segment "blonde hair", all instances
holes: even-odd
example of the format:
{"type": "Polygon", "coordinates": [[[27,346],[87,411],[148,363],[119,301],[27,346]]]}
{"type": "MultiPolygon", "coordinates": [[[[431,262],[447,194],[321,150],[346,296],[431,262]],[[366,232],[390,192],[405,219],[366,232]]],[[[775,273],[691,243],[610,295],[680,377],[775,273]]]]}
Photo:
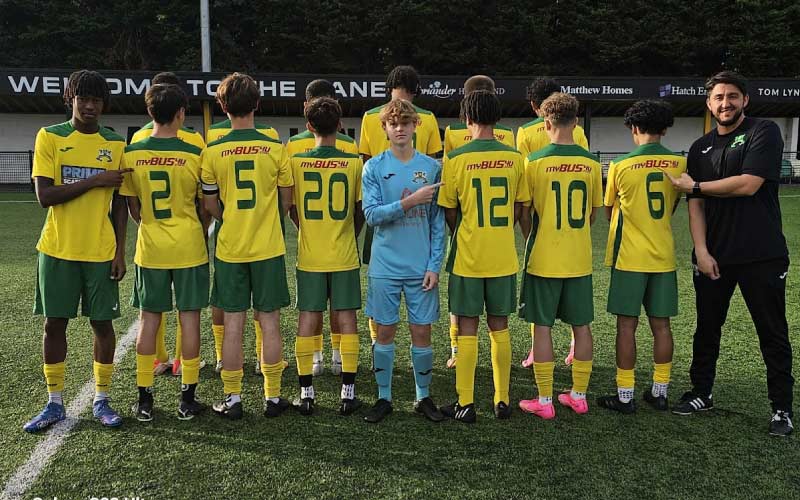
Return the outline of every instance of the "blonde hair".
{"type": "Polygon", "coordinates": [[[543,118],[549,120],[556,126],[564,126],[572,124],[576,119],[579,107],[579,103],[575,97],[569,94],[558,92],[551,95],[542,102],[540,108],[543,118]]]}
{"type": "Polygon", "coordinates": [[[386,104],[380,112],[380,120],[382,124],[386,124],[387,122],[402,123],[406,123],[411,122],[416,124],[420,123],[419,115],[413,105],[408,100],[402,99],[394,99],[386,104]]]}

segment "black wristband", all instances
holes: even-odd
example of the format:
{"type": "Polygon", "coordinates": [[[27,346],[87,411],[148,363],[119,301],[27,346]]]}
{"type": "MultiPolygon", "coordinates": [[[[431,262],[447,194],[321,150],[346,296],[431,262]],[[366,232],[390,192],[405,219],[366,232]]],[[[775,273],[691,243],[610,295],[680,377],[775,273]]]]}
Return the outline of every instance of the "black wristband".
{"type": "Polygon", "coordinates": [[[695,181],[694,184],[692,191],[693,196],[694,195],[698,195],[701,194],[700,182],[699,181],[695,181]]]}

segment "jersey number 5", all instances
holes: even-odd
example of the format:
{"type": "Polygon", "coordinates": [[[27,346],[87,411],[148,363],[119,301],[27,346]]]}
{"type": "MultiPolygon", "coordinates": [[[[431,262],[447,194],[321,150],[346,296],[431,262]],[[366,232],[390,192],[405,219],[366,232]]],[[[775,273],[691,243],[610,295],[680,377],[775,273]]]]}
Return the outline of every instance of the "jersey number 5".
{"type": "Polygon", "coordinates": [[[235,182],[237,190],[246,190],[250,192],[250,196],[249,199],[243,199],[237,198],[237,209],[253,209],[256,204],[256,186],[254,180],[246,180],[241,178],[242,171],[253,171],[255,168],[253,160],[241,160],[235,162],[235,182]]]}

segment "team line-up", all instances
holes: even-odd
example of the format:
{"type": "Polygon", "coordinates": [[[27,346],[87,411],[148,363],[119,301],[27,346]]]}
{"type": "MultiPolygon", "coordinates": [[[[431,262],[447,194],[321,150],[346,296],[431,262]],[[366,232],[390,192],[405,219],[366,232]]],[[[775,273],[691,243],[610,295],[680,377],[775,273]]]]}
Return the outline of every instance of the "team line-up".
{"type": "Polygon", "coordinates": [[[659,142],[674,120],[669,103],[653,100],[635,102],[623,117],[636,149],[611,163],[604,192],[599,159],[587,151],[587,140],[577,121],[579,102],[551,79],[539,78],[527,90],[536,119],[513,131],[500,125],[501,107],[492,79],[481,74],[465,80],[459,125],[447,126],[442,143],[434,114],[410,103],[420,87],[418,75],[410,66],[398,66],[386,77],[392,100],[364,114],[359,144],[340,132],[342,114],[332,83],[319,79],[307,85],[304,112],[308,130],[281,143],[275,130],[255,123],[260,97],[257,83],[246,74],[232,73],[219,84],[216,99],[229,119],[210,128],[207,138],[183,126],[189,101],[174,73],[157,74],[144,99],[152,121],[136,133],[130,143],[98,123],[109,104],[109,88],[101,74],[85,70],[71,74],[64,96],[72,120],[39,130],[32,169],[38,200],[49,212],[39,241],[35,312],[44,316],[44,374],[50,399],[42,412],[23,426],[27,432],[40,431],[65,418],[63,397],[67,323],[81,310],[94,330],[95,417],[105,426],[120,426],[123,418],[108,404],[115,342],[112,320],[120,316],[118,284],[126,272],[125,237],[128,218],[138,224],[132,304],[141,310],[135,360],[138,397],[131,410],[139,422],[154,419],[153,377],[172,368],[182,381],[178,418],[189,421],[207,408],[196,396],[200,367],[200,311],[210,304],[217,363],[225,396],[211,407],[221,418],[242,418],[243,333],[247,310],[254,309],[258,372],[264,375],[264,416],[276,417],[292,406],[303,416],[315,413],[314,376],[323,372],[322,315],[329,311],[332,349],[330,371],[341,376],[340,414],[352,415],[363,405],[354,391],[360,352],[356,313],[361,307],[360,263],[369,264],[365,310],[372,339],[372,369],[378,389],[378,401],[364,412],[364,421],[378,423],[393,411],[392,376],[401,296],[406,304],[416,396],[413,409],[431,421],[475,422],[474,386],[479,320],[484,314],[490,335],[495,417],[505,419],[512,415],[509,385],[512,358],[507,316],[516,312],[531,325],[532,348],[522,365],[533,369],[539,396],[517,402],[520,409],[543,419],[554,419],[552,328],[557,318],[573,327],[567,365],[571,365],[572,388],[555,399],[576,414],[588,413],[587,394],[593,359],[592,223],[601,210],[610,222],[604,263],[612,269],[606,310],[617,316],[617,394],[597,398],[598,407],[634,414],[635,332],[643,305],[654,337],[653,380],[642,400],[656,410],[667,411],[673,349],[670,320],[679,310],[671,219],[683,192],[688,193],[698,320],[690,372],[693,387],[671,409],[682,416],[713,408],[712,390],[721,332],[732,292],[738,284],[753,318],[767,369],[772,434],[787,435],[792,431],[791,349],[785,315],[785,281],[788,259],[777,196],[782,138],[775,123],[744,116],[748,93],[743,77],[726,71],[709,79],[707,106],[717,120],[717,128],[696,141],[685,159],[659,142]],[[283,360],[279,309],[290,305],[285,266],[284,214],[298,227],[296,271],[298,321],[295,352],[300,394],[292,403],[282,397],[283,360]],[[440,316],[438,284],[442,266],[448,274],[451,353],[446,365],[455,371],[456,399],[439,407],[429,394],[433,368],[431,326],[440,316]],[[164,314],[176,307],[179,318],[175,360],[170,360],[164,341],[164,314]],[[518,223],[526,244],[519,293],[515,227],[518,223]],[[214,241],[213,279],[210,274],[208,238],[214,241]],[[357,237],[366,228],[364,249],[359,255],[357,237]]]}

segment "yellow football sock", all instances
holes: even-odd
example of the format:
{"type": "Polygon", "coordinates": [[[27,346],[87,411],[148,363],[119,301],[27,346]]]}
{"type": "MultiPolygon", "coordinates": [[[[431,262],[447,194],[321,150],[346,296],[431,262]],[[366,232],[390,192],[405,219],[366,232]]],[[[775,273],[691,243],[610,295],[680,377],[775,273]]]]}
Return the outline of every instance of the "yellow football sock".
{"type": "Polygon", "coordinates": [[[260,362],[262,358],[263,334],[263,330],[262,332],[261,326],[257,319],[253,320],[255,332],[255,343],[256,357],[260,362]]]}
{"type": "Polygon", "coordinates": [[[378,326],[372,318],[369,318],[369,324],[370,336],[373,344],[377,341],[378,333],[378,326]]]}
{"type": "Polygon", "coordinates": [[[635,386],[635,375],[633,369],[628,370],[617,367],[616,372],[616,380],[618,388],[633,389],[635,386]]]}
{"type": "Polygon", "coordinates": [[[175,348],[175,354],[174,359],[183,361],[182,358],[182,330],[179,317],[178,316],[177,323],[176,333],[175,348]]]}
{"type": "Polygon", "coordinates": [[[313,358],[315,343],[314,337],[303,337],[297,336],[295,343],[295,352],[297,364],[297,370],[299,376],[311,375],[313,371],[313,358]]]}
{"type": "Polygon", "coordinates": [[[341,334],[340,336],[341,340],[340,347],[342,367],[342,371],[348,373],[356,373],[358,366],[359,344],[359,338],[357,333],[351,333],[349,334],[341,334]]]}
{"type": "Polygon", "coordinates": [[[182,359],[182,371],[181,382],[186,385],[197,384],[199,380],[200,360],[200,356],[190,359],[182,359]]]}
{"type": "Polygon", "coordinates": [[[321,352],[323,349],[323,336],[320,332],[320,334],[315,334],[312,338],[314,342],[313,346],[314,348],[313,350],[317,352],[321,352]]]}
{"type": "Polygon", "coordinates": [[[165,337],[166,313],[162,313],[160,324],[156,333],[156,358],[162,363],[166,363],[169,359],[169,355],[167,351],[165,337]]]}
{"type": "Polygon", "coordinates": [[[534,361],[533,367],[539,398],[552,398],[553,394],[554,368],[554,362],[538,362],[534,361]]]}
{"type": "Polygon", "coordinates": [[[462,407],[473,403],[474,399],[474,383],[475,371],[477,363],[478,349],[477,336],[461,336],[458,340],[459,354],[456,366],[456,389],[458,396],[458,402],[462,407]]]}
{"type": "Polygon", "coordinates": [[[533,340],[534,336],[535,328],[535,324],[531,323],[530,327],[531,337],[533,340]]]}
{"type": "Polygon", "coordinates": [[[592,370],[592,360],[585,361],[583,360],[574,359],[572,366],[572,377],[573,381],[572,390],[573,392],[585,394],[587,391],[592,370]]]}
{"type": "MultiPolygon", "coordinates": [[[[54,392],[63,392],[64,388],[65,362],[61,362],[59,363],[43,364],[43,370],[46,381],[47,389],[49,393],[54,392]]],[[[151,361],[150,370],[152,374],[152,363],[151,361]]]]}
{"type": "MultiPolygon", "coordinates": [[[[113,363],[111,364],[105,364],[94,361],[93,364],[93,369],[95,380],[96,393],[108,393],[109,390],[114,367],[113,363]]],[[[150,366],[151,374],[152,372],[152,360],[150,366]]]]}
{"type": "Polygon", "coordinates": [[[669,384],[671,375],[672,362],[660,364],[654,363],[653,382],[660,384],[669,384]]]}
{"type": "MultiPolygon", "coordinates": [[[[281,382],[282,374],[285,365],[283,361],[280,361],[274,364],[262,364],[261,367],[264,380],[263,389],[264,387],[264,394],[266,398],[275,398],[280,397],[281,389],[281,382]]],[[[305,337],[309,339],[311,337],[305,337]]]]}
{"type": "Polygon", "coordinates": [[[155,354],[146,355],[137,353],[136,356],[136,379],[138,387],[152,387],[154,383],[154,378],[153,365],[156,358],[155,354]]]}
{"type": "Polygon", "coordinates": [[[454,354],[457,352],[458,344],[458,325],[451,324],[449,329],[449,333],[452,353],[454,354]]]}
{"type": "Polygon", "coordinates": [[[331,333],[331,346],[333,350],[341,350],[341,339],[343,334],[337,333],[331,333]]]}
{"type": "Polygon", "coordinates": [[[510,336],[508,328],[503,330],[490,332],[491,351],[491,355],[494,389],[494,403],[495,405],[502,401],[509,405],[510,400],[509,395],[509,391],[511,364],[511,353],[510,336]]]}
{"type": "Polygon", "coordinates": [[[222,369],[221,374],[221,378],[223,382],[223,390],[225,394],[241,394],[242,390],[243,370],[241,369],[235,371],[222,369]]]}
{"type": "Polygon", "coordinates": [[[219,362],[222,358],[222,348],[224,336],[224,325],[212,325],[212,330],[214,338],[214,343],[216,359],[219,362]]]}

